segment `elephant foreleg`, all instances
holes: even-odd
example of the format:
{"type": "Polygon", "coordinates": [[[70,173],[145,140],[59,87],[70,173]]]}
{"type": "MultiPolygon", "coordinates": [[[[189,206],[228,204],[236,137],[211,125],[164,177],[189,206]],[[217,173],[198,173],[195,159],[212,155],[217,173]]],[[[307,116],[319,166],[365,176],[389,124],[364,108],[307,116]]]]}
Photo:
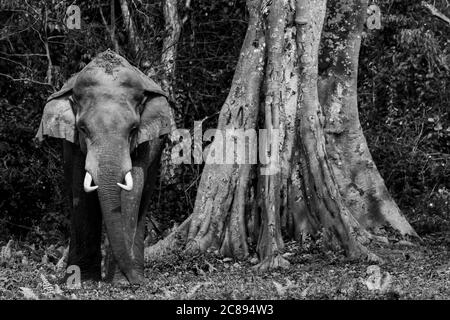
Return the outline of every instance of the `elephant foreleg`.
{"type": "Polygon", "coordinates": [[[69,195],[71,212],[70,223],[70,241],[68,261],[68,266],[72,265],[76,265],[80,268],[82,281],[87,280],[101,280],[101,241],[102,221],[100,207],[96,192],[86,193],[83,189],[83,182],[85,175],[85,157],[77,146],[68,142],[64,142],[64,168],[67,187],[66,188],[69,195]]]}

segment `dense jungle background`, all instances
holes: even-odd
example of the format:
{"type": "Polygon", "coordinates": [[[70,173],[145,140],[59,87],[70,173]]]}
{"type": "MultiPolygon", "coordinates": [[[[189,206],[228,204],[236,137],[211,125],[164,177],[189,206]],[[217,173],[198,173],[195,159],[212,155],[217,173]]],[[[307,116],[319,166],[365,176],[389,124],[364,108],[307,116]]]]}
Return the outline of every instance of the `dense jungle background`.
{"type": "MultiPolygon", "coordinates": [[[[374,159],[393,197],[419,235],[424,238],[430,235],[440,239],[440,245],[450,246],[450,123],[448,114],[450,102],[450,25],[433,16],[419,1],[401,0],[378,0],[382,15],[381,30],[368,30],[363,36],[358,84],[359,110],[364,132],[374,159]]],[[[110,13],[109,1],[74,1],[81,9],[81,30],[68,30],[65,25],[65,13],[68,3],[51,0],[25,2],[17,8],[0,8],[0,248],[11,240],[32,245],[35,251],[43,250],[50,260],[54,259],[47,249],[52,243],[54,251],[68,243],[68,216],[63,194],[62,166],[60,141],[50,140],[39,145],[34,139],[47,96],[62,86],[68,77],[82,69],[96,54],[114,46],[107,26],[110,13]]],[[[176,126],[191,129],[194,121],[203,121],[203,130],[216,127],[218,113],[228,93],[247,25],[247,15],[244,0],[194,0],[186,7],[184,1],[179,1],[179,12],[183,20],[176,64],[175,98],[183,113],[176,126]]],[[[160,58],[165,32],[161,1],[128,1],[137,32],[142,40],[142,49],[137,53],[129,46],[119,4],[116,9],[116,33],[120,54],[157,81],[162,77],[160,58]]],[[[149,223],[149,243],[158,240],[191,213],[202,169],[202,165],[181,165],[159,184],[150,208],[152,219],[149,223]]],[[[206,259],[198,269],[199,261],[190,261],[186,268],[201,274],[215,268],[206,259]]],[[[443,13],[450,17],[450,3],[440,0],[434,5],[443,13]]],[[[276,287],[280,296],[286,297],[290,284],[286,282],[286,286],[276,287]]],[[[191,298],[196,292],[190,292],[174,297],[191,298]]],[[[160,295],[167,297],[177,290],[167,290],[160,295]]],[[[250,297],[266,297],[264,290],[250,297]]],[[[218,297],[233,297],[233,290],[218,297]]],[[[241,267],[231,264],[236,270],[241,267]]]]}

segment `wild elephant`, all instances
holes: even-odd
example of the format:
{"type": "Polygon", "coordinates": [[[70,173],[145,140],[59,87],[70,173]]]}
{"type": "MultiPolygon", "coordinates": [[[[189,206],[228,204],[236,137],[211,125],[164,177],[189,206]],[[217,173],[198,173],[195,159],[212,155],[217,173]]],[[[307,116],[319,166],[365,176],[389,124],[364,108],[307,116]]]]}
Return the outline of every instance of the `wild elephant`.
{"type": "Polygon", "coordinates": [[[140,283],[144,276],[144,242],[145,216],[151,193],[155,181],[162,148],[162,137],[173,130],[174,124],[166,94],[159,86],[121,56],[109,50],[98,55],[81,71],[70,78],[60,90],[49,97],[45,106],[37,137],[41,142],[46,136],[63,139],[64,172],[71,210],[68,265],[76,265],[80,267],[82,280],[90,279],[101,280],[101,234],[103,220],[114,260],[108,268],[107,276],[112,282],[140,283]]]}

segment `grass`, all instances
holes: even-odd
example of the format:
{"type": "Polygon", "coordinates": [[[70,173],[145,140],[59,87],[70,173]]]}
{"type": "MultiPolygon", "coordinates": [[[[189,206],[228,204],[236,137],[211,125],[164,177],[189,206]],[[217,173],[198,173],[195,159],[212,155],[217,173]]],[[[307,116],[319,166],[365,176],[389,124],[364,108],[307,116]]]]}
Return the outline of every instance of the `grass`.
{"type": "Polygon", "coordinates": [[[3,252],[3,260],[0,266],[0,299],[23,299],[27,298],[42,299],[450,299],[450,239],[446,238],[444,232],[427,236],[421,245],[411,246],[398,243],[385,247],[375,247],[371,249],[384,259],[385,263],[379,266],[381,270],[382,288],[370,290],[368,284],[371,276],[367,273],[371,268],[369,263],[358,261],[348,261],[340,254],[325,250],[320,245],[301,248],[295,243],[288,243],[285,256],[291,263],[290,269],[279,269],[261,273],[253,269],[255,259],[236,261],[211,253],[194,256],[174,255],[164,260],[148,264],[145,271],[146,283],[139,287],[114,287],[107,283],[84,282],[81,289],[69,289],[64,285],[60,285],[60,291],[56,286],[63,272],[56,267],[57,251],[54,246],[44,249],[36,249],[26,244],[15,243],[9,255],[3,252]]]}

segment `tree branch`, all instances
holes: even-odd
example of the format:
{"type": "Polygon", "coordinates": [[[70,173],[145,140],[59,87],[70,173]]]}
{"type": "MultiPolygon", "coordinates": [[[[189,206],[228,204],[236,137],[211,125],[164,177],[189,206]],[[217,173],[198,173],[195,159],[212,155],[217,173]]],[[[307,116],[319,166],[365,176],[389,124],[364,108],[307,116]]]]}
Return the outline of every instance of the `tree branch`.
{"type": "Polygon", "coordinates": [[[34,53],[27,53],[23,54],[15,53],[9,53],[1,52],[1,54],[9,56],[27,57],[36,56],[42,57],[46,57],[46,54],[34,53]]]}
{"type": "Polygon", "coordinates": [[[169,93],[169,99],[173,101],[174,105],[174,118],[177,124],[181,121],[182,113],[181,107],[176,102],[176,98],[174,88],[175,75],[177,52],[177,47],[181,32],[180,18],[178,13],[177,2],[176,0],[163,0],[163,12],[165,23],[165,35],[163,40],[163,44],[161,60],[164,72],[164,77],[162,81],[162,88],[169,93]]]}
{"type": "Polygon", "coordinates": [[[422,6],[423,6],[429,10],[430,10],[431,14],[435,16],[448,24],[450,24],[450,18],[445,15],[438,10],[437,9],[437,8],[430,4],[424,1],[421,2],[422,6]]]}
{"type": "Polygon", "coordinates": [[[110,15],[111,25],[110,29],[111,39],[113,43],[115,52],[118,53],[119,53],[119,46],[118,41],[115,34],[116,30],[116,26],[115,19],[116,21],[115,6],[115,2],[116,1],[112,0],[110,2],[110,15]]]}
{"type": "Polygon", "coordinates": [[[185,8],[187,11],[182,20],[181,19],[181,24],[183,25],[188,21],[189,17],[189,12],[191,9],[191,0],[186,0],[185,4],[185,8]]]}
{"type": "Polygon", "coordinates": [[[111,27],[109,27],[105,17],[101,8],[101,6],[99,9],[102,20],[105,27],[107,31],[110,35],[111,41],[114,46],[114,51],[119,54],[119,45],[117,39],[115,35],[115,15],[114,4],[114,0],[111,0],[111,27]]]}
{"type": "Polygon", "coordinates": [[[163,82],[163,89],[169,92],[171,99],[174,99],[173,87],[173,83],[175,76],[175,71],[177,52],[177,44],[179,40],[181,29],[180,21],[177,6],[177,0],[165,0],[163,3],[163,11],[165,22],[165,36],[163,40],[162,61],[163,69],[164,67],[165,78],[163,82]]]}
{"type": "Polygon", "coordinates": [[[134,52],[134,53],[138,53],[140,48],[140,40],[138,35],[136,31],[136,28],[132,19],[127,0],[120,0],[120,4],[124,21],[125,27],[127,31],[129,37],[129,41],[133,48],[134,52]]]}
{"type": "Polygon", "coordinates": [[[47,61],[48,63],[47,70],[46,74],[47,82],[52,85],[53,81],[53,65],[51,57],[49,44],[48,39],[47,31],[48,19],[48,12],[46,8],[45,9],[44,29],[45,37],[45,41],[41,38],[43,42],[46,54],[47,61]]]}
{"type": "Polygon", "coordinates": [[[41,85],[53,87],[51,88],[55,89],[55,88],[52,84],[44,82],[38,81],[28,78],[15,78],[10,75],[2,73],[0,73],[0,77],[1,76],[8,78],[12,81],[17,82],[23,81],[24,82],[28,82],[41,85]]]}

